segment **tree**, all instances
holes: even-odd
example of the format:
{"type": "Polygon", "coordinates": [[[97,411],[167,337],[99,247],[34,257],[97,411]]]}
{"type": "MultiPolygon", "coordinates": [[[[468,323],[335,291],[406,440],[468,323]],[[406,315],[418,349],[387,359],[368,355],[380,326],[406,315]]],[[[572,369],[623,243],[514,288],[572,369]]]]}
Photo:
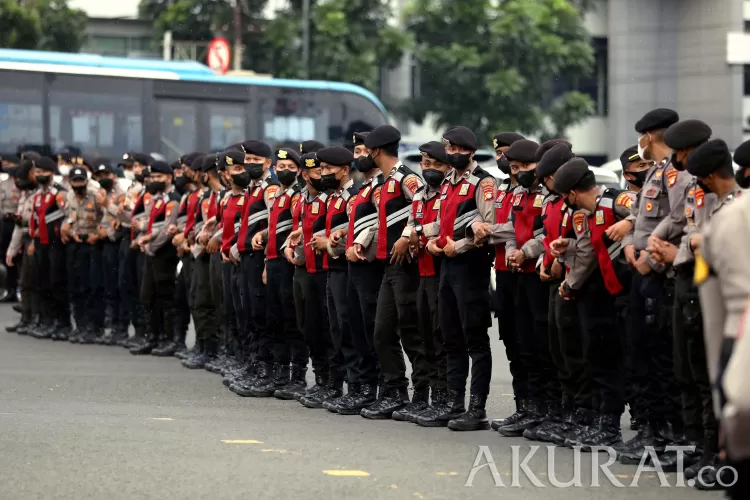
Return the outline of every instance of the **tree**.
{"type": "Polygon", "coordinates": [[[173,40],[182,41],[209,41],[213,39],[216,33],[222,30],[222,22],[231,16],[231,4],[229,0],[141,0],[139,7],[139,14],[141,18],[154,20],[154,35],[156,40],[160,42],[165,31],[172,31],[173,40]]]}
{"type": "Polygon", "coordinates": [[[555,96],[553,85],[556,81],[572,81],[590,73],[594,59],[589,38],[584,28],[581,13],[567,0],[414,0],[405,13],[408,29],[415,34],[417,43],[414,54],[421,69],[421,94],[401,107],[401,112],[420,123],[430,114],[440,126],[463,125],[471,128],[485,140],[498,131],[513,130],[545,137],[561,136],[568,127],[584,119],[593,110],[593,103],[587,95],[571,90],[555,96]]]}
{"type": "Polygon", "coordinates": [[[85,32],[87,21],[87,16],[85,12],[79,9],[71,9],[67,4],[67,0],[37,0],[33,7],[38,11],[42,26],[41,35],[37,49],[64,52],[78,52],[84,43],[86,36],[85,32]]]}
{"type": "Polygon", "coordinates": [[[41,37],[41,22],[38,13],[34,10],[22,7],[16,0],[0,0],[0,46],[7,48],[24,49],[35,49],[37,46],[41,37]]]}

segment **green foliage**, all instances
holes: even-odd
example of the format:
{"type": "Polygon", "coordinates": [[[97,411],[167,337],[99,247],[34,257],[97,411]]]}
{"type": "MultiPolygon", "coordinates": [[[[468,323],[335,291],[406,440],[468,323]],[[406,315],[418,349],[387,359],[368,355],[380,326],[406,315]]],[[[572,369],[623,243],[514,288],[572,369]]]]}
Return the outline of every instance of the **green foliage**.
{"type": "Polygon", "coordinates": [[[579,11],[567,0],[415,0],[404,13],[408,29],[416,35],[415,57],[421,67],[422,95],[403,106],[403,112],[420,123],[429,113],[443,126],[461,124],[471,128],[487,142],[491,134],[501,130],[517,130],[528,134],[559,135],[569,126],[578,122],[590,114],[593,104],[587,96],[578,92],[566,93],[553,100],[553,82],[558,78],[572,79],[589,74],[594,61],[593,52],[579,11]]]}
{"type": "Polygon", "coordinates": [[[231,18],[231,3],[227,0],[141,0],[139,7],[140,16],[145,19],[152,19],[154,23],[154,39],[160,42],[165,31],[172,31],[173,40],[186,41],[209,41],[214,38],[214,32],[221,22],[231,18]]]}
{"type": "Polygon", "coordinates": [[[0,46],[8,48],[70,52],[76,52],[80,50],[85,38],[86,16],[82,10],[68,8],[66,0],[39,0],[29,5],[21,5],[15,0],[0,0],[0,46]]]}
{"type": "Polygon", "coordinates": [[[37,11],[20,6],[16,0],[0,0],[0,46],[5,48],[28,49],[35,49],[41,37],[41,22],[37,11]]]}

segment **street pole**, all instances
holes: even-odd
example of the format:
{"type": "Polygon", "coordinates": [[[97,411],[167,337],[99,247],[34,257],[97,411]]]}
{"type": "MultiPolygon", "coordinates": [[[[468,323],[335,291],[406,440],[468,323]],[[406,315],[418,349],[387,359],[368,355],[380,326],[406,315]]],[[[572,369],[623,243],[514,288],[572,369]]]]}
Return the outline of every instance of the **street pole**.
{"type": "Polygon", "coordinates": [[[309,71],[310,59],[310,0],[303,0],[302,5],[302,14],[303,52],[302,56],[303,62],[304,78],[309,79],[310,75],[309,71]]]}
{"type": "Polygon", "coordinates": [[[164,32],[163,39],[163,60],[168,61],[172,60],[172,31],[168,30],[164,32]]]}
{"type": "Polygon", "coordinates": [[[241,15],[241,7],[240,0],[235,0],[234,13],[234,59],[233,66],[235,71],[241,70],[242,54],[242,33],[241,24],[242,20],[241,15]]]}

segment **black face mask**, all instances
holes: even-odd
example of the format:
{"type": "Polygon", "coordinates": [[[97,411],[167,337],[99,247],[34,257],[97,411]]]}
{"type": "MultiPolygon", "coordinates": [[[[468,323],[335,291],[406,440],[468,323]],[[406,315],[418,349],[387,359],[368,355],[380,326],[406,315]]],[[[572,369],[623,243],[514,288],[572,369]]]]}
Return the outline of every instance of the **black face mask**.
{"type": "Polygon", "coordinates": [[[320,192],[324,191],[325,187],[322,178],[314,178],[310,177],[310,185],[316,190],[320,192]]]}
{"type": "Polygon", "coordinates": [[[250,172],[246,171],[238,174],[231,174],[232,181],[235,185],[241,188],[245,188],[249,185],[251,181],[250,172]]]}
{"type": "Polygon", "coordinates": [[[570,202],[568,197],[566,197],[565,201],[567,206],[573,210],[578,210],[578,207],[576,203],[574,203],[570,202]]]}
{"type": "Polygon", "coordinates": [[[36,186],[33,182],[27,179],[25,180],[16,180],[15,183],[16,187],[20,190],[30,190],[35,188],[36,186]]]}
{"type": "Polygon", "coordinates": [[[644,170],[637,172],[628,172],[629,175],[633,176],[633,180],[626,179],[629,183],[639,188],[642,188],[645,182],[646,178],[648,174],[648,170],[644,170]]]}
{"type": "Polygon", "coordinates": [[[189,177],[183,176],[175,177],[174,182],[175,188],[179,194],[183,194],[186,192],[187,186],[190,181],[189,177]]]}
{"type": "Polygon", "coordinates": [[[72,188],[76,195],[80,196],[84,196],[86,194],[87,190],[87,185],[82,185],[84,186],[72,186],[72,188]]]}
{"type": "Polygon", "coordinates": [[[149,194],[154,195],[163,191],[167,188],[164,182],[150,182],[146,184],[146,190],[149,194]]]}
{"type": "Polygon", "coordinates": [[[321,176],[322,184],[326,190],[337,190],[340,186],[340,181],[336,178],[336,174],[325,174],[321,176]]]}
{"type": "Polygon", "coordinates": [[[527,171],[521,171],[516,174],[515,177],[518,183],[523,187],[528,189],[533,185],[536,178],[535,170],[531,170],[527,171]]]}
{"type": "Polygon", "coordinates": [[[355,160],[356,164],[356,167],[360,172],[365,173],[372,171],[376,166],[374,160],[369,156],[361,156],[355,160]]]}
{"type": "Polygon", "coordinates": [[[256,180],[261,178],[264,172],[264,163],[251,163],[245,165],[246,171],[248,172],[249,176],[252,180],[256,180]]]}
{"type": "Polygon", "coordinates": [[[276,173],[279,180],[284,186],[290,186],[296,182],[297,178],[297,173],[289,170],[284,170],[278,171],[276,173]]]}
{"type": "Polygon", "coordinates": [[[458,170],[462,170],[466,168],[470,165],[472,160],[471,158],[471,154],[455,153],[450,155],[449,156],[450,160],[453,167],[458,170]]]}
{"type": "Polygon", "coordinates": [[[697,183],[697,185],[707,194],[712,192],[710,188],[704,183],[700,180],[698,178],[697,183]]]}
{"type": "Polygon", "coordinates": [[[134,174],[134,178],[137,182],[142,183],[144,182],[144,175],[142,174],[134,174]]]}
{"type": "Polygon", "coordinates": [[[501,159],[497,160],[497,165],[500,170],[506,175],[510,175],[510,167],[508,161],[503,156],[501,159]]]}
{"type": "Polygon", "coordinates": [[[37,174],[36,179],[39,184],[43,186],[50,184],[52,177],[51,175],[38,175],[37,174]]]}
{"type": "Polygon", "coordinates": [[[750,188],[750,177],[745,177],[745,168],[740,168],[735,175],[736,181],[741,188],[746,189],[750,188]]]}
{"type": "Polygon", "coordinates": [[[111,190],[114,184],[114,183],[113,179],[109,178],[103,178],[98,181],[101,187],[105,189],[107,191],[111,190]]]}
{"type": "Polygon", "coordinates": [[[425,181],[430,187],[434,188],[438,188],[442,183],[445,177],[445,173],[441,171],[434,169],[425,169],[422,173],[425,181]]]}
{"type": "Polygon", "coordinates": [[[671,164],[679,171],[683,171],[685,170],[685,166],[682,162],[677,160],[677,154],[673,153],[671,157],[671,164]]]}

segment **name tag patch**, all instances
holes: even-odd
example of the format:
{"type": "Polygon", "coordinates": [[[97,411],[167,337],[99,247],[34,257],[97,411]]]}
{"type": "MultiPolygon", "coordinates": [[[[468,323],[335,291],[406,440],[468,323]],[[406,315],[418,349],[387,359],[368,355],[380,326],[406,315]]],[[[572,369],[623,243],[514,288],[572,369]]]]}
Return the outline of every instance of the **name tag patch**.
{"type": "Polygon", "coordinates": [[[318,202],[314,202],[312,206],[312,211],[311,209],[312,214],[318,214],[319,212],[319,204],[318,202]]]}
{"type": "Polygon", "coordinates": [[[469,188],[469,184],[463,184],[459,192],[459,196],[465,196],[468,194],[469,188]]]}
{"type": "Polygon", "coordinates": [[[601,210],[597,210],[596,213],[596,225],[603,225],[605,222],[604,212],[601,210]]]}
{"type": "Polygon", "coordinates": [[[544,196],[542,195],[537,195],[535,198],[533,205],[534,208],[540,208],[543,206],[544,196]]]}
{"type": "Polygon", "coordinates": [[[396,184],[395,180],[390,180],[388,184],[387,191],[389,193],[395,193],[395,190],[396,184]]]}

